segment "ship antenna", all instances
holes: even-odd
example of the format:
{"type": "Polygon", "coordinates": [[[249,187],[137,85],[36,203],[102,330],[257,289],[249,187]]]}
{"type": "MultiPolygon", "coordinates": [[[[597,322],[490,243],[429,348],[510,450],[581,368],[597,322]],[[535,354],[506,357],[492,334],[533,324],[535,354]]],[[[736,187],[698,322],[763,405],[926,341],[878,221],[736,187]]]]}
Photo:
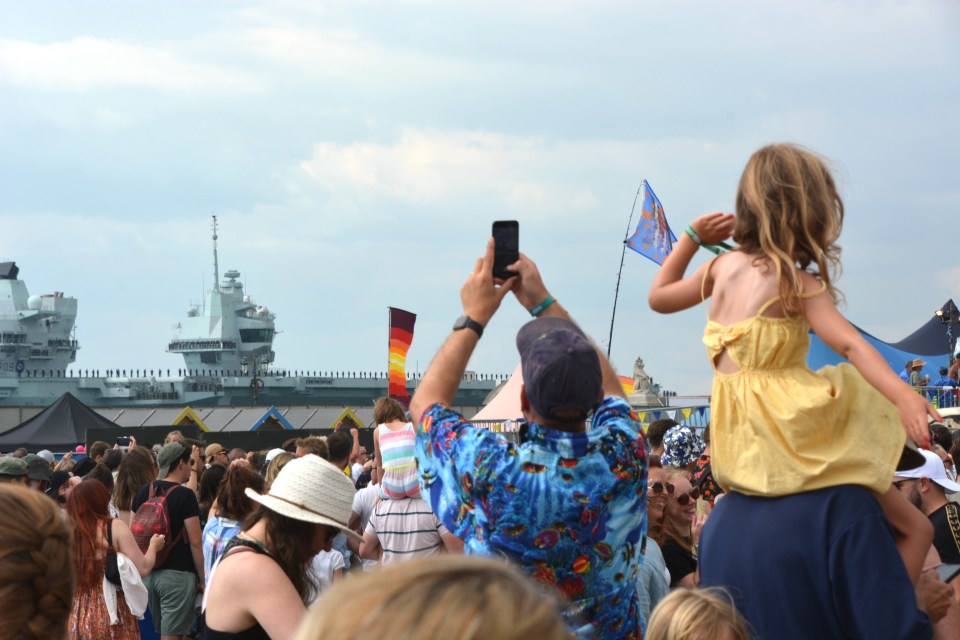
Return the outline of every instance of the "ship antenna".
{"type": "Polygon", "coordinates": [[[218,265],[217,242],[218,237],[217,234],[217,216],[212,214],[213,244],[213,255],[214,279],[213,292],[219,292],[219,272],[218,265]]]}

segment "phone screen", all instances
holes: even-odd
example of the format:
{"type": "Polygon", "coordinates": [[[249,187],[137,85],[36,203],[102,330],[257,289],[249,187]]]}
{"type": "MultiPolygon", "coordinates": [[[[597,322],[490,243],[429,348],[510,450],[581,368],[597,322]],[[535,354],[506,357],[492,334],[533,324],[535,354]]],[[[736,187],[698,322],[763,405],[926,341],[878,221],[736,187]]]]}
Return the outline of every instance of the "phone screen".
{"type": "Polygon", "coordinates": [[[960,565],[956,564],[943,564],[936,567],[940,578],[944,582],[949,582],[959,574],[960,574],[960,565]]]}
{"type": "Polygon", "coordinates": [[[516,262],[519,258],[519,226],[517,221],[495,221],[493,225],[493,234],[495,245],[495,255],[493,271],[494,277],[503,280],[516,275],[506,270],[507,266],[516,262]]]}
{"type": "Polygon", "coordinates": [[[130,438],[128,437],[118,437],[117,440],[117,444],[121,447],[129,447],[130,443],[130,438]]]}

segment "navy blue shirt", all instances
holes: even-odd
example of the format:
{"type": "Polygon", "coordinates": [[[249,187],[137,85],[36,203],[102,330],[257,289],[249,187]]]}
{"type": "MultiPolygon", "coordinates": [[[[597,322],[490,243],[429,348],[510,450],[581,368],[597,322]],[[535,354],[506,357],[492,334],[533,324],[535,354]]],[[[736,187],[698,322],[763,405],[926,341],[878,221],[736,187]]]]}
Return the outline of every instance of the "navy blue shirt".
{"type": "Polygon", "coordinates": [[[702,534],[699,557],[702,586],[723,586],[731,592],[737,607],[752,626],[757,638],[874,638],[919,640],[932,637],[932,629],[928,616],[916,608],[916,595],[893,539],[892,531],[874,497],[863,487],[845,485],[775,498],[753,497],[731,492],[717,502],[702,534]]]}

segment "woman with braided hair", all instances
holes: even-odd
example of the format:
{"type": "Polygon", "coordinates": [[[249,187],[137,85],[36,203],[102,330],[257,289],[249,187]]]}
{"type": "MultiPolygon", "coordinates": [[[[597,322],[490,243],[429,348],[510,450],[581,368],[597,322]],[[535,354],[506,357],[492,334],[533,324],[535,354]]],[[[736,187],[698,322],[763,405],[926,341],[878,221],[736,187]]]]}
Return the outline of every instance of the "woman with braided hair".
{"type": "Polygon", "coordinates": [[[55,503],[43,494],[25,487],[4,484],[0,486],[0,547],[0,638],[20,640],[60,639],[66,637],[66,624],[70,611],[74,587],[74,581],[70,552],[70,533],[55,503]]]}

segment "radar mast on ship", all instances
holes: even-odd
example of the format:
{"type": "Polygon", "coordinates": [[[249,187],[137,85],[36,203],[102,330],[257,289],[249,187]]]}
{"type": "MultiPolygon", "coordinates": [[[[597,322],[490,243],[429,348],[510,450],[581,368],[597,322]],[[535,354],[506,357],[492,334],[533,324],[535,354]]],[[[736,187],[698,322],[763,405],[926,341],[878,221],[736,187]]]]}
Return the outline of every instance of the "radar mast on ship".
{"type": "Polygon", "coordinates": [[[222,283],[219,277],[217,219],[212,215],[214,283],[213,289],[209,292],[202,312],[194,308],[188,310],[187,317],[179,323],[177,335],[169,343],[167,352],[182,354],[187,370],[216,372],[222,375],[235,375],[251,363],[262,372],[276,358],[271,346],[275,335],[275,317],[266,306],[257,306],[244,291],[242,282],[237,281],[241,274],[236,270],[226,270],[222,283]]]}

